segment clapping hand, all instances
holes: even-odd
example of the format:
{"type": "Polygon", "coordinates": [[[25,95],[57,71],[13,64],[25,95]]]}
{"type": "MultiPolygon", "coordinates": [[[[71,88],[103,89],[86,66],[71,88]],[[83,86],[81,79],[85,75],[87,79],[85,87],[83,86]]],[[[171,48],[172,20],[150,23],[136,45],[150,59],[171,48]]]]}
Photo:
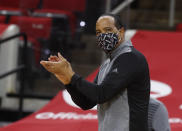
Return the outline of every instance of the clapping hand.
{"type": "Polygon", "coordinates": [[[71,81],[71,79],[74,74],[74,73],[70,64],[59,52],[58,55],[59,56],[53,56],[51,55],[48,59],[48,61],[43,61],[45,60],[40,61],[40,64],[48,71],[52,73],[64,84],[65,84],[65,85],[70,83],[71,81]]]}

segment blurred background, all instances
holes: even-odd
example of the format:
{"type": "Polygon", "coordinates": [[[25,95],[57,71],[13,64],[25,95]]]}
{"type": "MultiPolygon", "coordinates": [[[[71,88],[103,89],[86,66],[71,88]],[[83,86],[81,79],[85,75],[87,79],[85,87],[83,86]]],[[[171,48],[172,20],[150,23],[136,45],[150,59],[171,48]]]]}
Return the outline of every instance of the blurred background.
{"type": "Polygon", "coordinates": [[[182,0],[0,0],[0,122],[0,126],[6,125],[26,116],[42,107],[60,91],[64,89],[64,87],[56,78],[41,67],[39,63],[40,60],[46,60],[50,54],[56,54],[59,52],[70,61],[74,71],[84,77],[86,77],[100,65],[104,56],[100,49],[97,47],[95,35],[95,23],[98,17],[102,14],[108,12],[119,15],[127,30],[131,29],[154,30],[178,32],[182,31],[182,0]]]}

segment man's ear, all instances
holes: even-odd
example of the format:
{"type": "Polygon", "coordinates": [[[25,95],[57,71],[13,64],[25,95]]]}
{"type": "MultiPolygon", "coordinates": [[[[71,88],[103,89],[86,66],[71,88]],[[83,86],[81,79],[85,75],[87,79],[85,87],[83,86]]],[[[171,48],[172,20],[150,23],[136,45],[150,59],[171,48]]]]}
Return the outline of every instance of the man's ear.
{"type": "Polygon", "coordinates": [[[124,38],[124,35],[125,31],[123,26],[120,30],[119,28],[119,32],[122,39],[124,38]]]}
{"type": "Polygon", "coordinates": [[[124,31],[124,27],[121,27],[119,30],[120,34],[124,34],[125,30],[124,31]]]}

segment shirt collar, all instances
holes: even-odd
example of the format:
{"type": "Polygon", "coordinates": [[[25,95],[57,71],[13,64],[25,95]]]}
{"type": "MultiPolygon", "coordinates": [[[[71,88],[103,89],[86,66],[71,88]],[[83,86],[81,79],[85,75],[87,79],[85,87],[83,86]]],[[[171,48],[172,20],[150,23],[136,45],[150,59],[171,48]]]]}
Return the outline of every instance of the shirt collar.
{"type": "Polygon", "coordinates": [[[120,50],[121,51],[126,47],[133,46],[131,40],[129,40],[127,41],[122,42],[114,51],[113,49],[113,52],[108,56],[112,59],[119,54],[120,50]]]}

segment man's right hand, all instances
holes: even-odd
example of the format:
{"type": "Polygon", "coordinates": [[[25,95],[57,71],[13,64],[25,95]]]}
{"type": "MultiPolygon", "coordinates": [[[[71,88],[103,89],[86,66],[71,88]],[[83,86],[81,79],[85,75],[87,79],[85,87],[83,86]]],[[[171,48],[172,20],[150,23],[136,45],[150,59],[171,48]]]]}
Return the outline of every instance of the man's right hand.
{"type": "Polygon", "coordinates": [[[41,66],[42,64],[44,68],[48,71],[52,73],[64,84],[65,84],[65,85],[70,83],[71,81],[72,76],[75,74],[73,71],[71,66],[69,62],[62,56],[60,55],[62,54],[58,53],[58,56],[50,56],[48,59],[48,61],[44,61],[44,60],[40,62],[41,66]]]}

